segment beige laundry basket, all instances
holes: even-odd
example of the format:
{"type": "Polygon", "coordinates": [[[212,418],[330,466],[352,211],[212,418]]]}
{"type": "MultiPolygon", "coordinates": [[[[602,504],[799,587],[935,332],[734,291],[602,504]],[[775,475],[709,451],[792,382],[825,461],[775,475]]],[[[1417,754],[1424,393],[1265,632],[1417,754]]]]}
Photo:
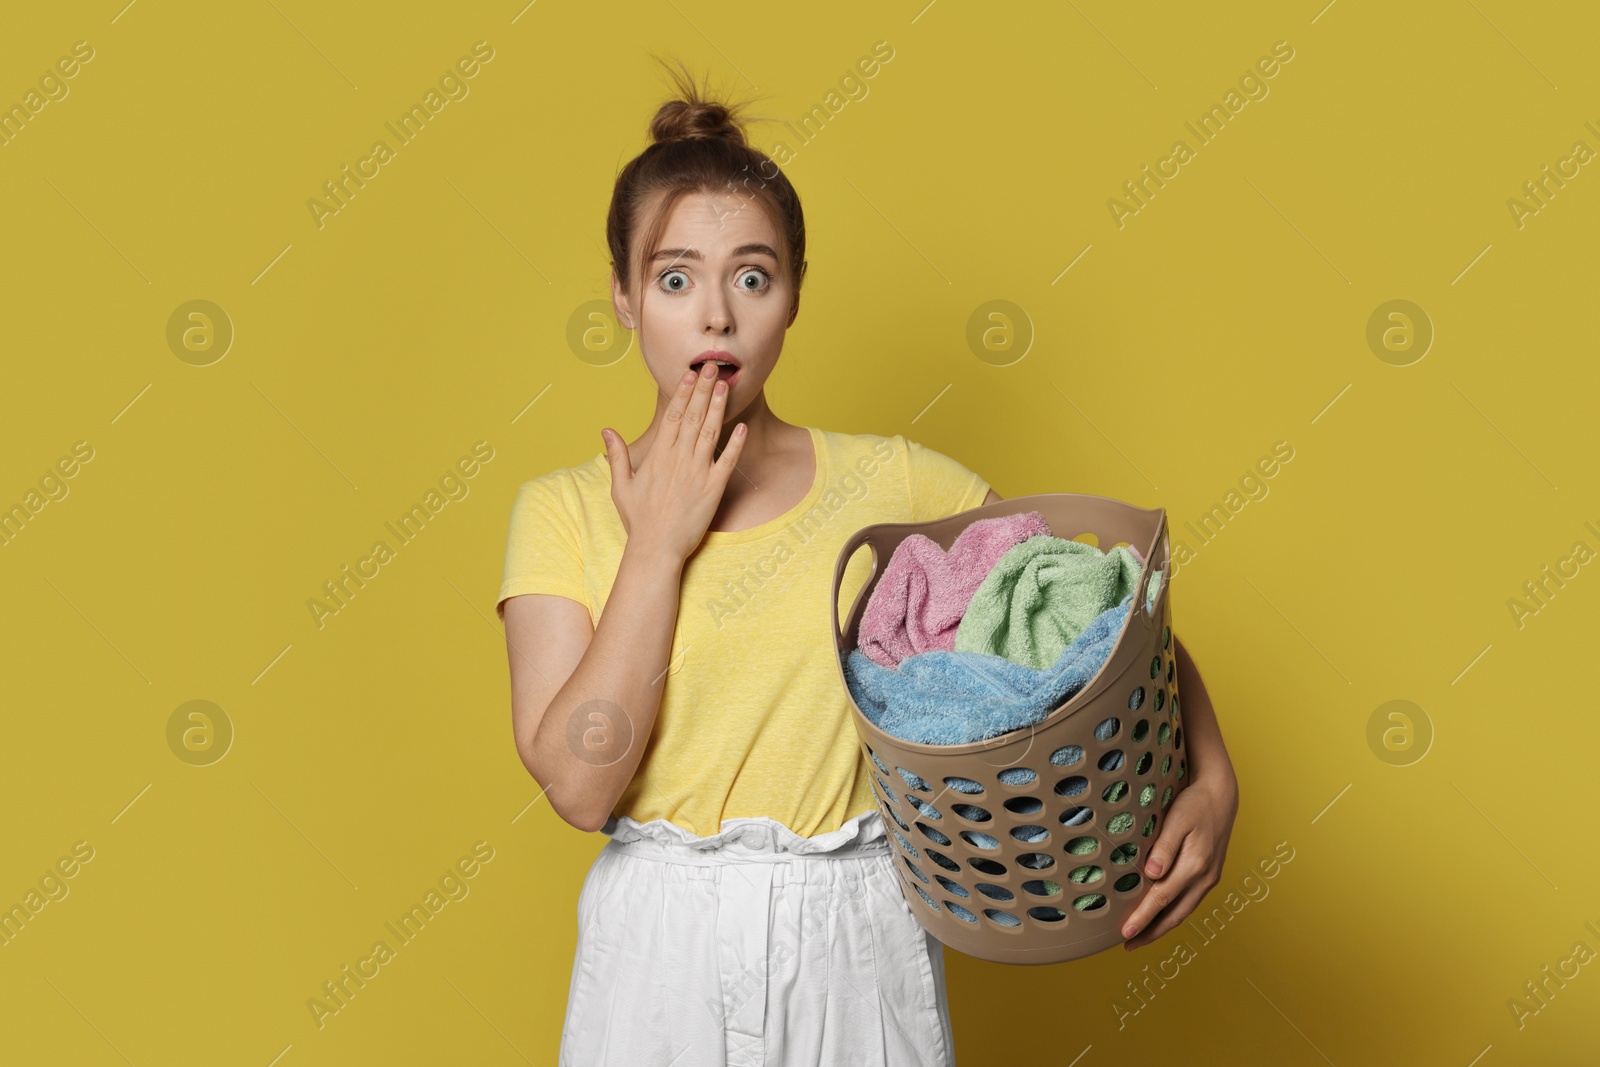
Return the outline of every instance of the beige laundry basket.
{"type": "Polygon", "coordinates": [[[1084,957],[1122,942],[1121,927],[1149,887],[1142,869],[1171,804],[1187,780],[1170,618],[1170,548],[1165,509],[1145,510],[1114,499],[1082,494],[1044,494],[1005,500],[932,522],[875,524],[859,530],[844,545],[837,560],[831,604],[841,683],[845,688],[842,657],[858,646],[860,618],[886,563],[906,536],[922,533],[948,551],[959,533],[976,520],[1037,510],[1057,537],[1087,541],[1107,551],[1119,544],[1132,545],[1145,561],[1126,621],[1110,656],[1087,686],[1037,724],[982,741],[948,746],[903,741],[881,731],[850,701],[906,900],[921,924],[944,944],[980,959],[1012,964],[1048,964],[1084,957]],[[863,544],[872,552],[872,573],[854,600],[841,633],[837,607],[845,567],[863,544]],[[1162,571],[1158,595],[1144,611],[1153,566],[1162,571]]]}

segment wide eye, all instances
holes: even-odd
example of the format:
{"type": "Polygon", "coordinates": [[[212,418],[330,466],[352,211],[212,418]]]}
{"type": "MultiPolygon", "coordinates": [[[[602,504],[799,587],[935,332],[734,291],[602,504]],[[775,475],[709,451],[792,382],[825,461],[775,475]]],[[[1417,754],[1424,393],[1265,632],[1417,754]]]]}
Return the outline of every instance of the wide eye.
{"type": "Polygon", "coordinates": [[[688,284],[687,274],[680,270],[669,270],[661,275],[659,280],[663,287],[672,292],[681,292],[688,284]],[[671,279],[675,276],[681,280],[681,284],[672,284],[671,279]]]}
{"type": "Polygon", "coordinates": [[[739,277],[740,285],[750,291],[760,291],[770,285],[770,276],[766,271],[759,268],[751,268],[739,277]]]}

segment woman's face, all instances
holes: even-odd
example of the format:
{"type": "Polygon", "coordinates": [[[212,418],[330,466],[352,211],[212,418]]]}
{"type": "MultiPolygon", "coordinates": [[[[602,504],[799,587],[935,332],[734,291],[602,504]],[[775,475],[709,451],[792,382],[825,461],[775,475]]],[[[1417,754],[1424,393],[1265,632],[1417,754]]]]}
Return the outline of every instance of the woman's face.
{"type": "MultiPolygon", "coordinates": [[[[687,193],[673,207],[656,251],[637,273],[633,294],[623,294],[613,273],[613,294],[619,320],[629,328],[640,329],[639,344],[647,366],[658,387],[658,413],[674,394],[686,372],[710,357],[735,364],[718,372],[730,384],[723,424],[730,427],[761,392],[780,355],[787,328],[798,312],[779,234],[763,207],[748,195],[736,191],[724,194],[687,193]]],[[[648,204],[641,217],[652,218],[648,204]]]]}

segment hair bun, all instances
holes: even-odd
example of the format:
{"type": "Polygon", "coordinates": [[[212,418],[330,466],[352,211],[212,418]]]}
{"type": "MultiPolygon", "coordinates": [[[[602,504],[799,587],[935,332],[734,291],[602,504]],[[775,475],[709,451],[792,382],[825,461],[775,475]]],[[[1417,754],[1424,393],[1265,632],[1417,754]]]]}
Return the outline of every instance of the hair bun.
{"type": "Polygon", "coordinates": [[[714,139],[719,138],[744,146],[746,141],[742,128],[735,118],[735,110],[723,104],[695,97],[690,99],[676,99],[666,102],[659,108],[650,125],[650,133],[654,142],[659,143],[700,138],[714,139]]]}

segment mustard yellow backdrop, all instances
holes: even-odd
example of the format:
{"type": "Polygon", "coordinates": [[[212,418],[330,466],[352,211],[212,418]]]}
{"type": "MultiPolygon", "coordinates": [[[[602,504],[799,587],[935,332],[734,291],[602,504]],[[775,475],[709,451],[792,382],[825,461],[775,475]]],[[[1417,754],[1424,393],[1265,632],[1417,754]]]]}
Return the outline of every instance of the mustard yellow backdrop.
{"type": "Polygon", "coordinates": [[[617,167],[638,150],[667,85],[650,52],[679,57],[774,120],[751,131],[798,185],[809,221],[809,284],[769,395],[786,419],[844,431],[905,435],[962,460],[1005,494],[1089,492],[1168,509],[1179,555],[1174,620],[1207,679],[1242,786],[1225,878],[1190,922],[1150,946],[1049,968],[1006,968],[946,953],[961,1063],[1582,1064],[1596,1056],[1600,891],[1594,837],[1600,490],[1594,457],[1596,240],[1600,233],[1600,95],[1593,10],[1492,0],[1197,5],[728,2],[363,4],[76,1],[9,7],[0,41],[0,194],[3,210],[0,596],[6,606],[0,870],[0,1061],[78,1064],[553,1064],[584,872],[603,841],[555,818],[512,748],[505,641],[493,609],[509,507],[519,481],[594,456],[603,423],[637,436],[653,394],[631,338],[608,322],[604,215],[617,167]]]}

